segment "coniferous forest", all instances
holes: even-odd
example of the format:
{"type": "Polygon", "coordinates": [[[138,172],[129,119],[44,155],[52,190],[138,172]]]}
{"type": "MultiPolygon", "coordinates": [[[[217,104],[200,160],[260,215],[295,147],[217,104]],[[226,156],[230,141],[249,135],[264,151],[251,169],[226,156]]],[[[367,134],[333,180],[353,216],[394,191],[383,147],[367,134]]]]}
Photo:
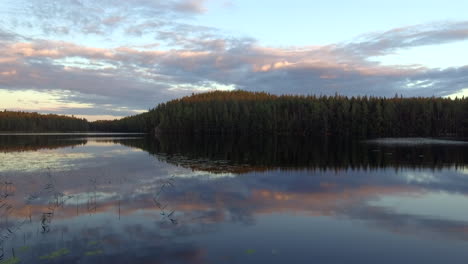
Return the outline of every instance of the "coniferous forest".
{"type": "Polygon", "coordinates": [[[443,98],[404,98],[396,96],[392,98],[372,97],[314,96],[296,96],[288,95],[278,96],[260,92],[234,91],[230,92],[216,91],[207,93],[197,94],[161,104],[148,112],[116,121],[98,121],[91,124],[91,129],[104,131],[174,133],[209,134],[237,134],[241,135],[260,134],[331,136],[347,136],[359,138],[425,136],[437,137],[442,136],[468,136],[468,98],[455,99],[443,98]]]}
{"type": "Polygon", "coordinates": [[[325,136],[341,136],[362,138],[385,137],[409,137],[414,136],[429,137],[455,136],[462,137],[468,136],[468,98],[405,98],[396,96],[392,98],[373,97],[315,96],[274,95],[262,92],[232,91],[216,91],[189,96],[163,103],[145,113],[117,120],[88,122],[82,119],[52,115],[39,115],[35,113],[4,112],[0,114],[0,131],[89,131],[162,133],[171,134],[185,133],[194,134],[218,134],[241,135],[265,134],[286,135],[325,136]]]}
{"type": "Polygon", "coordinates": [[[89,124],[86,119],[81,119],[67,116],[51,114],[46,115],[37,113],[8,111],[0,111],[0,131],[7,132],[62,132],[85,131],[89,131],[89,124]]]}

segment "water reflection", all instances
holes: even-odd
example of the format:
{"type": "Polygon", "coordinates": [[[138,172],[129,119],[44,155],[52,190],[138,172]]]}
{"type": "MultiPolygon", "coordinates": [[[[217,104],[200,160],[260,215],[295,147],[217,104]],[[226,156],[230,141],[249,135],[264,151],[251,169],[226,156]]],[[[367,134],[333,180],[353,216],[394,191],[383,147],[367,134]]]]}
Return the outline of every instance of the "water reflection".
{"type": "Polygon", "coordinates": [[[294,140],[281,138],[249,140],[210,138],[177,140],[173,138],[154,140],[150,138],[122,137],[71,137],[56,139],[22,139],[18,142],[36,142],[34,149],[25,150],[11,142],[4,145],[10,149],[0,154],[1,160],[9,160],[21,153],[35,154],[40,162],[48,152],[64,158],[57,163],[64,165],[48,168],[35,166],[26,170],[27,162],[16,168],[2,163],[0,171],[0,235],[3,261],[27,263],[279,263],[289,262],[302,263],[393,263],[397,262],[462,263],[468,259],[468,213],[466,209],[468,186],[466,164],[467,148],[462,146],[373,146],[351,141],[344,145],[338,142],[304,139],[294,140]],[[53,141],[80,142],[73,146],[50,149],[61,144],[53,141]]]}
{"type": "Polygon", "coordinates": [[[370,169],[390,167],[395,168],[427,168],[462,167],[468,164],[468,146],[464,144],[448,144],[444,145],[439,143],[435,144],[407,145],[384,145],[368,144],[359,140],[354,141],[326,138],[290,137],[217,137],[213,136],[201,137],[175,137],[166,136],[156,139],[146,137],[144,141],[136,141],[122,140],[114,141],[124,145],[137,147],[157,156],[160,160],[196,170],[204,170],[212,172],[225,172],[244,173],[252,171],[262,171],[274,169],[319,169],[326,170],[333,169],[337,170],[346,169],[370,169]]]}
{"type": "Polygon", "coordinates": [[[85,138],[78,139],[71,141],[65,139],[70,139],[70,135],[53,135],[47,136],[29,135],[31,136],[23,135],[0,135],[0,152],[13,152],[34,151],[42,149],[56,149],[66,147],[70,147],[86,145],[87,141],[85,138]]]}

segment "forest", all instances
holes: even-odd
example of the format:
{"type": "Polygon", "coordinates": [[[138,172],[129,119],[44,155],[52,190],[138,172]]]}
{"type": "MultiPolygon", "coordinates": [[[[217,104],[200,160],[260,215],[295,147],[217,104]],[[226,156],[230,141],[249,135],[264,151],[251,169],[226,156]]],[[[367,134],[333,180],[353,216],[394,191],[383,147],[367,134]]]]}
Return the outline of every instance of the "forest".
{"type": "Polygon", "coordinates": [[[117,120],[88,122],[83,119],[53,115],[40,115],[36,113],[10,112],[0,113],[0,131],[91,131],[114,132],[136,132],[164,134],[239,135],[273,134],[278,135],[327,136],[363,138],[386,137],[409,137],[413,136],[428,137],[468,137],[468,98],[451,98],[429,97],[406,98],[399,96],[391,98],[361,96],[355,97],[347,97],[339,95],[323,96],[275,95],[263,92],[238,91],[218,91],[196,94],[160,104],[147,112],[117,120]]]}
{"type": "Polygon", "coordinates": [[[3,132],[64,132],[85,131],[89,131],[89,124],[87,120],[73,117],[51,114],[46,115],[33,112],[29,112],[7,111],[0,111],[0,131],[3,132]]]}
{"type": "Polygon", "coordinates": [[[137,132],[172,134],[184,133],[193,134],[249,135],[258,134],[322,136],[339,136],[363,138],[385,137],[430,136],[434,137],[449,136],[468,137],[468,98],[458,98],[454,99],[433,97],[404,98],[398,95],[392,98],[374,97],[320,96],[274,95],[262,92],[232,91],[213,91],[189,96],[163,103],[145,113],[114,121],[100,121],[90,124],[91,129],[102,131],[137,132]]]}

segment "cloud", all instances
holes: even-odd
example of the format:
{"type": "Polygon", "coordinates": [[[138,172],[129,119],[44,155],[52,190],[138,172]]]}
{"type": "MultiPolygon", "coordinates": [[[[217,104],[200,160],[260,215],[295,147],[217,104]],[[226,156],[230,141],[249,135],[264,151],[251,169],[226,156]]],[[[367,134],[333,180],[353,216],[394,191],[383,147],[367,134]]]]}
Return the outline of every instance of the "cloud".
{"type": "Polygon", "coordinates": [[[17,38],[16,34],[9,32],[5,30],[0,27],[0,46],[3,43],[11,41],[18,39],[17,38]]]}
{"type": "Polygon", "coordinates": [[[61,1],[51,0],[40,1],[36,0],[20,0],[13,5],[7,5],[4,12],[6,24],[16,30],[27,30],[44,36],[56,38],[61,36],[81,34],[94,36],[113,41],[109,34],[124,32],[126,27],[128,32],[134,32],[139,25],[171,25],[179,23],[179,20],[185,20],[206,11],[204,0],[142,0],[120,1],[103,0],[99,1],[85,0],[65,0],[61,1]]]}
{"type": "Polygon", "coordinates": [[[381,33],[374,33],[361,36],[356,42],[344,46],[345,49],[351,50],[354,54],[359,55],[364,57],[384,55],[394,52],[399,49],[446,43],[457,41],[468,40],[468,21],[464,21],[462,22],[442,22],[423,25],[419,25],[397,28],[381,33]]]}
{"type": "Polygon", "coordinates": [[[64,100],[93,104],[98,108],[104,105],[112,105],[113,110],[124,105],[130,111],[150,108],[161,102],[194,92],[225,87],[282,94],[327,94],[393,96],[398,93],[407,96],[445,96],[456,93],[468,87],[467,67],[433,69],[418,65],[398,65],[386,66],[371,60],[372,57],[391,54],[403,49],[462,41],[468,38],[468,21],[436,23],[411,26],[363,35],[349,42],[318,46],[290,47],[263,47],[253,38],[233,35],[219,29],[195,25],[187,19],[205,12],[205,1],[184,0],[176,1],[161,1],[139,0],[114,2],[109,0],[99,1],[81,0],[47,1],[36,4],[35,0],[19,2],[27,10],[18,26],[6,23],[0,35],[0,89],[11,90],[50,90],[72,92],[64,100]],[[28,34],[25,27],[41,34],[28,34]]]}
{"type": "Polygon", "coordinates": [[[206,11],[206,9],[204,6],[204,2],[206,2],[206,0],[182,0],[184,1],[179,1],[174,4],[174,8],[176,11],[190,13],[202,13],[206,11]]]}

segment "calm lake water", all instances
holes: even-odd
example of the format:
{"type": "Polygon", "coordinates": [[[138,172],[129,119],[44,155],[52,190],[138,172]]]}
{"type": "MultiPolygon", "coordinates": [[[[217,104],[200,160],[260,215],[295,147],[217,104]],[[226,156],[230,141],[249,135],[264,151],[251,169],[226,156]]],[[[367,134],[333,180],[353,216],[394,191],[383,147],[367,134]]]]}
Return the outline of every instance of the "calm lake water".
{"type": "Polygon", "coordinates": [[[108,134],[66,135],[50,134],[46,135],[0,135],[0,255],[4,263],[468,263],[468,145],[460,143],[419,139],[405,141],[345,142],[308,138],[206,138],[168,137],[157,140],[140,135],[108,134]]]}

